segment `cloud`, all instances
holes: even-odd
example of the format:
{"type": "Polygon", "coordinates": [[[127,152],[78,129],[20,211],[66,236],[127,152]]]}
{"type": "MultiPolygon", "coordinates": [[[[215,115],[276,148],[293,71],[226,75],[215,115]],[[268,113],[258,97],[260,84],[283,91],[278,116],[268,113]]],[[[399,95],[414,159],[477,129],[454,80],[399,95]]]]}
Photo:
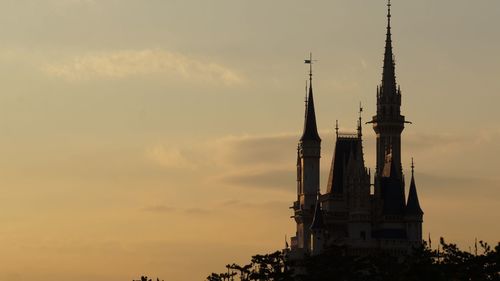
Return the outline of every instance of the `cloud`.
{"type": "Polygon", "coordinates": [[[187,215],[206,215],[211,213],[212,209],[196,207],[180,208],[174,207],[170,205],[162,204],[158,204],[160,205],[155,205],[143,207],[141,210],[147,212],[159,214],[168,214],[173,213],[179,211],[187,215]]]}
{"type": "Polygon", "coordinates": [[[429,133],[414,132],[403,135],[403,140],[407,146],[411,147],[415,149],[428,151],[431,152],[452,152],[462,147],[474,142],[476,136],[467,136],[448,133],[429,133]]]}
{"type": "Polygon", "coordinates": [[[419,192],[429,197],[437,197],[442,198],[444,197],[450,200],[453,198],[462,198],[466,197],[469,202],[480,200],[499,198],[498,191],[500,187],[500,180],[481,177],[477,177],[473,175],[455,175],[445,174],[423,173],[416,173],[416,181],[419,192]]]}
{"type": "Polygon", "coordinates": [[[298,136],[293,134],[277,134],[279,135],[250,136],[246,135],[240,136],[229,136],[196,143],[191,143],[180,146],[164,143],[155,144],[145,150],[145,154],[148,159],[165,168],[192,169],[211,169],[219,169],[228,171],[234,168],[241,168],[252,169],[257,167],[264,168],[290,167],[290,163],[295,161],[295,152],[298,136]]]}
{"type": "Polygon", "coordinates": [[[156,163],[163,167],[167,168],[190,169],[195,169],[198,165],[194,160],[194,158],[192,157],[183,150],[169,146],[165,145],[156,145],[146,150],[146,157],[156,163]]]}
{"type": "Polygon", "coordinates": [[[295,192],[295,172],[292,167],[289,169],[275,169],[255,170],[251,171],[245,170],[239,170],[235,172],[221,175],[220,177],[216,178],[216,181],[227,184],[244,187],[253,188],[277,190],[282,190],[291,192],[295,192]]]}
{"type": "Polygon", "coordinates": [[[76,5],[93,5],[97,4],[96,0],[52,0],[51,2],[55,5],[59,6],[76,5]]]}
{"type": "Polygon", "coordinates": [[[141,209],[141,211],[160,214],[167,214],[175,212],[179,215],[193,216],[202,215],[209,215],[215,213],[222,214],[236,210],[240,210],[244,209],[248,211],[262,210],[266,212],[271,211],[283,211],[287,212],[290,202],[286,201],[270,200],[272,201],[257,201],[255,202],[233,199],[228,200],[217,203],[208,204],[202,207],[195,206],[180,208],[169,205],[163,204],[148,206],[141,209]]]}
{"type": "Polygon", "coordinates": [[[419,181],[431,183],[436,186],[452,186],[456,189],[459,189],[470,186],[490,186],[495,184],[495,180],[484,178],[469,176],[445,175],[441,175],[422,173],[417,173],[419,181]]]}
{"type": "MultiPolygon", "coordinates": [[[[152,159],[165,168],[185,169],[190,172],[196,172],[204,184],[226,187],[252,189],[273,192],[280,191],[295,192],[295,160],[298,135],[289,133],[272,135],[257,135],[229,136],[175,148],[171,145],[160,145],[148,150],[152,159]]],[[[479,162],[488,157],[498,156],[497,149],[487,149],[492,156],[474,152],[490,147],[495,147],[500,137],[500,133],[489,133],[479,133],[473,136],[438,133],[430,133],[408,134],[403,137],[403,166],[408,173],[409,166],[409,155],[415,156],[417,167],[417,182],[422,188],[423,194],[439,193],[440,197],[451,190],[465,194],[471,191],[471,186],[485,194],[495,195],[490,187],[498,186],[499,179],[491,172],[493,168],[478,167],[470,163],[479,162]]],[[[333,153],[331,144],[324,143],[322,151],[322,189],[324,189],[333,153]]],[[[374,167],[374,148],[375,138],[371,135],[367,135],[364,142],[366,163],[368,167],[374,167]]]]}
{"type": "Polygon", "coordinates": [[[151,206],[145,207],[141,210],[148,212],[155,213],[169,213],[173,212],[177,210],[177,208],[171,206],[165,205],[154,205],[156,206],[151,206]]]}
{"type": "Polygon", "coordinates": [[[59,62],[47,63],[42,67],[42,71],[50,76],[70,81],[105,80],[113,80],[126,79],[132,77],[155,75],[159,75],[166,78],[171,77],[176,79],[181,78],[186,80],[227,85],[234,85],[241,84],[245,79],[233,70],[219,63],[207,61],[191,57],[181,54],[159,49],[145,49],[143,50],[123,50],[82,55],[74,57],[68,60],[59,62]]]}
{"type": "Polygon", "coordinates": [[[275,200],[273,201],[253,202],[249,202],[238,200],[232,199],[230,200],[223,201],[220,205],[222,208],[239,209],[260,210],[264,209],[271,210],[284,211],[282,210],[288,211],[288,207],[292,204],[288,201],[279,201],[275,200]]]}
{"type": "Polygon", "coordinates": [[[203,208],[198,208],[199,207],[195,208],[189,208],[184,210],[185,213],[192,215],[206,215],[211,213],[211,210],[203,208]]]}
{"type": "Polygon", "coordinates": [[[295,134],[290,134],[284,133],[284,134],[253,136],[243,135],[245,136],[229,136],[215,140],[213,144],[217,153],[217,160],[218,164],[226,166],[233,166],[235,165],[249,167],[261,166],[270,167],[283,166],[287,166],[294,161],[296,151],[296,147],[299,136],[295,134]]]}

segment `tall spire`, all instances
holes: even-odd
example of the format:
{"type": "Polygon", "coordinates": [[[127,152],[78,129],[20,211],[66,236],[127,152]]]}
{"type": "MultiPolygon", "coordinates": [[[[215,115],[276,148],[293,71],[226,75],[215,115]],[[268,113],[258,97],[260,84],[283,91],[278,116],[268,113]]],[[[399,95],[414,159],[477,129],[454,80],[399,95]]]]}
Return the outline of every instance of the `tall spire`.
{"type": "Polygon", "coordinates": [[[359,110],[359,116],[357,129],[358,133],[358,137],[361,141],[362,133],[362,116],[363,108],[361,103],[360,101],[359,110]]]}
{"type": "Polygon", "coordinates": [[[336,125],[335,130],[336,134],[336,138],[338,138],[339,134],[339,123],[337,119],[336,121],[336,125]]]}
{"type": "Polygon", "coordinates": [[[386,95],[389,94],[396,94],[396,87],[395,66],[394,57],[392,47],[391,21],[391,4],[390,0],[388,0],[387,9],[388,7],[387,18],[387,28],[385,49],[383,70],[382,87],[381,92],[386,95]]]}
{"type": "Polygon", "coordinates": [[[414,167],[413,157],[412,160],[412,164],[411,166],[412,170],[412,174],[409,192],[406,210],[406,213],[410,215],[421,215],[424,213],[423,212],[420,206],[417,193],[415,181],[414,171],[415,165],[414,167]]]}
{"type": "Polygon", "coordinates": [[[313,62],[312,57],[312,52],[310,58],[305,60],[305,64],[310,64],[309,77],[309,89],[306,107],[306,110],[303,135],[300,140],[303,141],[311,140],[316,141],[321,141],[317,129],[316,119],[315,112],[313,95],[312,80],[312,66],[313,62]]]}
{"type": "Polygon", "coordinates": [[[393,153],[392,157],[397,167],[400,178],[402,179],[401,156],[401,134],[404,129],[405,122],[405,118],[401,113],[401,92],[396,82],[395,65],[392,42],[391,25],[392,14],[391,13],[391,1],[387,0],[387,26],[382,79],[381,84],[377,89],[377,114],[373,118],[371,122],[377,135],[377,166],[376,175],[379,176],[385,165],[384,160],[385,152],[389,146],[392,146],[393,153]]]}

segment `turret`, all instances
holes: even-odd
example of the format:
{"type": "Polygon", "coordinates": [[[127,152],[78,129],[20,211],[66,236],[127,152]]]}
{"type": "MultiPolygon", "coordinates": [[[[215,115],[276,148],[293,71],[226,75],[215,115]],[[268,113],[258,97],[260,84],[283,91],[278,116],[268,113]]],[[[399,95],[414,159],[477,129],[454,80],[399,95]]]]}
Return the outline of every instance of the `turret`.
{"type": "Polygon", "coordinates": [[[423,212],[420,206],[415,182],[414,167],[415,169],[414,163],[412,158],[412,174],[407,203],[405,210],[405,217],[407,222],[407,226],[408,240],[420,243],[422,240],[422,232],[423,212]]]}
{"type": "Polygon", "coordinates": [[[298,145],[298,158],[297,171],[301,173],[297,177],[300,178],[298,200],[294,205],[295,214],[294,217],[297,223],[297,238],[298,248],[302,248],[308,251],[310,248],[310,227],[312,223],[313,216],[319,190],[321,139],[318,133],[316,121],[313,92],[312,79],[312,65],[313,61],[311,55],[310,59],[304,62],[310,64],[309,85],[306,103],[304,126],[303,132],[298,145]]]}
{"type": "MultiPolygon", "coordinates": [[[[301,163],[301,181],[302,197],[300,198],[301,208],[306,209],[313,210],[316,202],[316,197],[319,191],[320,158],[321,142],[317,129],[313,92],[312,79],[312,69],[311,67],[309,77],[309,83],[308,96],[306,104],[306,110],[303,133],[299,143],[299,156],[301,163]]],[[[305,60],[312,66],[312,57],[310,60],[305,60]]]]}

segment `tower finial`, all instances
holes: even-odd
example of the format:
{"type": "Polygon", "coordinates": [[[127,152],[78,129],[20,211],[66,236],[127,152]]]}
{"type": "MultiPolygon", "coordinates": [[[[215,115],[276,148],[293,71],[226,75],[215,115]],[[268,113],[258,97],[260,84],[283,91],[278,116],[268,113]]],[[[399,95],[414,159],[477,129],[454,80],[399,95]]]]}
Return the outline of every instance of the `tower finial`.
{"type": "MultiPolygon", "coordinates": [[[[392,18],[391,11],[391,7],[392,5],[390,0],[388,0],[387,7],[387,41],[391,42],[391,16],[392,18]]],[[[391,48],[392,50],[392,45],[391,48]]]]}
{"type": "Polygon", "coordinates": [[[359,113],[358,130],[358,137],[361,138],[362,136],[362,115],[363,109],[362,104],[360,101],[359,108],[359,113]]]}
{"type": "Polygon", "coordinates": [[[315,60],[312,59],[312,52],[310,52],[310,54],[309,59],[304,60],[304,62],[310,66],[309,69],[309,78],[310,88],[312,84],[312,75],[313,77],[312,70],[312,65],[315,60]]]}
{"type": "Polygon", "coordinates": [[[312,81],[312,66],[313,62],[312,57],[312,52],[310,52],[310,58],[309,56],[310,65],[309,63],[310,67],[309,75],[310,79],[310,84],[312,81]]]}
{"type": "Polygon", "coordinates": [[[321,141],[321,140],[317,131],[317,127],[315,113],[313,96],[312,79],[312,62],[313,64],[312,56],[312,52],[309,59],[304,60],[305,64],[310,64],[309,84],[307,88],[307,81],[306,84],[306,94],[307,100],[306,105],[305,116],[304,131],[300,141],[310,140],[317,141],[321,141]]]}
{"type": "Polygon", "coordinates": [[[411,167],[412,171],[411,169],[412,173],[412,176],[414,176],[414,167],[415,169],[414,162],[414,158],[412,157],[411,163],[411,167]]]}
{"type": "Polygon", "coordinates": [[[304,118],[308,117],[307,116],[308,99],[308,80],[306,80],[305,83],[305,90],[304,103],[305,109],[304,118]]]}
{"type": "Polygon", "coordinates": [[[389,24],[390,26],[391,11],[391,5],[392,7],[391,2],[391,0],[388,0],[388,5],[387,3],[388,11],[388,16],[387,14],[389,24]]]}
{"type": "Polygon", "coordinates": [[[308,89],[308,80],[306,80],[305,83],[305,101],[307,107],[307,103],[308,89]]]}
{"type": "Polygon", "coordinates": [[[336,121],[336,125],[335,129],[336,133],[336,137],[338,138],[339,130],[339,123],[337,119],[336,121]]]}

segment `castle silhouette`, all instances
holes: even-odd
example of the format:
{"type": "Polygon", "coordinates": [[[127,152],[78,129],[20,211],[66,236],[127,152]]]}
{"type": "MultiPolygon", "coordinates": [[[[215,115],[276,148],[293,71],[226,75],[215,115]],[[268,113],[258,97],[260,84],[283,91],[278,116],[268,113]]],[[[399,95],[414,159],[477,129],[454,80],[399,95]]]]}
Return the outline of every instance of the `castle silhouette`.
{"type": "MultiPolygon", "coordinates": [[[[405,196],[405,181],[401,161],[401,134],[407,122],[401,112],[401,91],[396,82],[394,57],[392,48],[391,27],[391,2],[388,1],[387,29],[381,86],[377,86],[377,112],[370,122],[376,134],[376,166],[373,185],[370,170],[365,166],[362,141],[362,127],[361,110],[356,134],[339,133],[338,124],[336,131],[336,143],[327,185],[327,192],[320,195],[320,168],[321,140],[317,129],[313,95],[312,70],[310,73],[303,134],[300,139],[297,150],[297,198],[292,207],[297,228],[295,236],[291,238],[290,257],[300,258],[306,255],[318,255],[332,245],[346,246],[351,254],[359,254],[377,251],[384,251],[399,255],[409,252],[413,247],[422,243],[422,232],[423,212],[419,203],[415,181],[413,159],[411,166],[412,170],[408,197],[405,196]]],[[[305,63],[313,64],[312,57],[305,63]]]]}

